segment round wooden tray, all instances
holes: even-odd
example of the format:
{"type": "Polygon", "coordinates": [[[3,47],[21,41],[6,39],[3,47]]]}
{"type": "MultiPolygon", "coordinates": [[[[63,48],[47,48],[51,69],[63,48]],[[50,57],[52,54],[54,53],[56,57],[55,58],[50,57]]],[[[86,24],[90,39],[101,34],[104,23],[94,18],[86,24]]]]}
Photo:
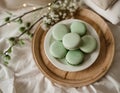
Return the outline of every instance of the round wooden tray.
{"type": "Polygon", "coordinates": [[[93,65],[86,69],[82,71],[74,72],[69,72],[63,71],[57,68],[51,64],[51,63],[46,56],[44,50],[44,38],[47,32],[42,29],[40,25],[38,27],[36,30],[35,34],[33,38],[32,47],[33,55],[36,63],[38,67],[46,77],[48,77],[52,82],[66,86],[77,87],[79,87],[90,84],[101,78],[107,72],[111,65],[113,59],[114,53],[114,39],[112,34],[108,26],[104,20],[99,16],[92,11],[87,9],[80,9],[75,17],[76,19],[80,19],[85,21],[90,24],[95,28],[97,33],[98,33],[100,40],[100,54],[98,57],[96,61],[93,65]]]}

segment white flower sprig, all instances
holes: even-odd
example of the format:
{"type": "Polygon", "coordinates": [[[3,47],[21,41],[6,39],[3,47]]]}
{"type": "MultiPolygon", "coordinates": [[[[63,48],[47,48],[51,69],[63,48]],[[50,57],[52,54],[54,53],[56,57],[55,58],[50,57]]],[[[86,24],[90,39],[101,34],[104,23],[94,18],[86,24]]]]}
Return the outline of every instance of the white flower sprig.
{"type": "Polygon", "coordinates": [[[50,7],[48,7],[49,11],[49,12],[45,18],[43,18],[43,23],[45,28],[49,27],[62,20],[66,19],[66,18],[71,16],[72,17],[77,10],[79,6],[78,5],[79,0],[58,0],[50,7]]]}

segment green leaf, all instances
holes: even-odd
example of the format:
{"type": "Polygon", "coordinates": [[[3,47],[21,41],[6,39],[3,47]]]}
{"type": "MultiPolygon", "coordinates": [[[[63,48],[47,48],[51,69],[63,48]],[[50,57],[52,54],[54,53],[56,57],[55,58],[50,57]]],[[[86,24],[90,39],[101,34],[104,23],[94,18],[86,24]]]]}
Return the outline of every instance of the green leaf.
{"type": "Polygon", "coordinates": [[[4,58],[4,60],[10,60],[11,59],[10,55],[5,55],[4,58]]]}
{"type": "Polygon", "coordinates": [[[12,52],[12,48],[11,47],[6,51],[9,53],[11,53],[12,52]]]}
{"type": "Polygon", "coordinates": [[[7,65],[8,65],[8,61],[4,61],[4,64],[7,65]]]}
{"type": "Polygon", "coordinates": [[[28,35],[28,37],[31,33],[29,31],[25,33],[28,35]]]}
{"type": "Polygon", "coordinates": [[[10,21],[10,17],[6,17],[5,20],[5,22],[9,22],[10,21]]]}
{"type": "Polygon", "coordinates": [[[20,18],[16,21],[20,24],[24,23],[22,22],[24,21],[20,18]]]}
{"type": "Polygon", "coordinates": [[[22,32],[24,32],[26,28],[25,27],[21,27],[18,29],[22,32]]]}
{"type": "Polygon", "coordinates": [[[14,39],[16,38],[12,37],[8,39],[10,40],[8,41],[14,42],[16,40],[14,39]]]}
{"type": "Polygon", "coordinates": [[[31,23],[29,22],[27,22],[26,25],[26,27],[30,27],[31,23]]]}
{"type": "Polygon", "coordinates": [[[32,38],[34,34],[32,32],[30,35],[31,39],[32,38]]]}
{"type": "Polygon", "coordinates": [[[15,39],[17,38],[14,37],[13,37],[9,38],[9,40],[11,45],[15,44],[16,40],[15,39]]]}
{"type": "Polygon", "coordinates": [[[24,39],[21,39],[17,42],[21,45],[24,45],[25,44],[23,40],[24,39]]]}
{"type": "Polygon", "coordinates": [[[34,34],[33,33],[27,32],[27,35],[31,37],[29,38],[32,38],[34,34]]]}

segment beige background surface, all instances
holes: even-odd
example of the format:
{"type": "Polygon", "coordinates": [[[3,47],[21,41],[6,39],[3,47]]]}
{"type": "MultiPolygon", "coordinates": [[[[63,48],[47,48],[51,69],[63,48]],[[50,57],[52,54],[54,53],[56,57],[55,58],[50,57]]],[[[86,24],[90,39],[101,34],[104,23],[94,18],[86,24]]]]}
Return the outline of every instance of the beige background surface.
{"type": "MultiPolygon", "coordinates": [[[[116,45],[115,54],[114,60],[112,65],[110,69],[106,75],[100,80],[91,85],[85,86],[81,88],[76,88],[72,87],[72,88],[65,87],[55,84],[54,84],[45,77],[44,76],[38,69],[34,62],[31,50],[31,40],[27,39],[26,40],[26,36],[24,36],[26,44],[23,46],[15,46],[13,49],[12,58],[8,66],[9,67],[4,66],[0,57],[0,90],[4,93],[120,93],[120,59],[119,61],[120,55],[120,42],[119,44],[120,36],[120,26],[114,25],[113,25],[110,23],[108,23],[111,29],[114,36],[116,45]]],[[[25,11],[30,9],[30,7],[34,6],[38,6],[42,1],[42,0],[39,1],[35,0],[25,0],[20,0],[20,2],[19,2],[15,0],[0,0],[0,11],[0,17],[1,23],[3,18],[7,15],[3,11],[10,10],[16,14],[20,14],[25,11]],[[29,8],[24,9],[18,9],[23,6],[21,4],[26,2],[29,6],[30,4],[29,8]],[[29,3],[32,2],[31,4],[29,3]]],[[[9,45],[7,38],[19,34],[18,29],[19,25],[15,24],[12,24],[6,27],[0,28],[0,50],[6,50],[9,45]]],[[[25,21],[29,21],[33,22],[34,21],[36,17],[29,15],[30,18],[26,17],[25,18],[24,17],[25,21]]]]}

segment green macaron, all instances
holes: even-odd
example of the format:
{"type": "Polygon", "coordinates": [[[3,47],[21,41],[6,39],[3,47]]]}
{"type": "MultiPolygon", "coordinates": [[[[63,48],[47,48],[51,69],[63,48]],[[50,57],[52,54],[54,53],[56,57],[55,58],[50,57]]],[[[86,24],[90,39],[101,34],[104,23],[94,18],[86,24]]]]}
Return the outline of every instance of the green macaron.
{"type": "Polygon", "coordinates": [[[67,26],[63,24],[58,24],[54,26],[52,30],[52,35],[55,40],[62,40],[63,36],[69,32],[71,31],[67,28],[67,26]]]}
{"type": "Polygon", "coordinates": [[[84,35],[86,36],[83,36],[81,40],[82,42],[80,46],[80,50],[81,50],[86,53],[90,53],[94,51],[97,47],[97,42],[95,38],[93,36],[89,35],[84,35]]]}
{"type": "Polygon", "coordinates": [[[70,28],[72,33],[73,32],[77,33],[81,36],[83,36],[86,32],[86,27],[84,23],[78,21],[74,21],[71,25],[70,28]]]}
{"type": "Polygon", "coordinates": [[[71,50],[70,52],[69,50],[66,56],[66,59],[68,63],[74,66],[78,65],[83,62],[84,56],[83,52],[82,52],[79,50],[71,50]]]}
{"type": "Polygon", "coordinates": [[[71,50],[79,49],[80,45],[81,38],[80,37],[77,33],[70,33],[66,34],[63,38],[63,44],[66,49],[71,50]]]}
{"type": "Polygon", "coordinates": [[[65,56],[67,53],[67,51],[64,47],[62,43],[63,42],[58,41],[54,41],[50,46],[50,52],[53,57],[57,58],[61,58],[65,57],[65,56]]]}

